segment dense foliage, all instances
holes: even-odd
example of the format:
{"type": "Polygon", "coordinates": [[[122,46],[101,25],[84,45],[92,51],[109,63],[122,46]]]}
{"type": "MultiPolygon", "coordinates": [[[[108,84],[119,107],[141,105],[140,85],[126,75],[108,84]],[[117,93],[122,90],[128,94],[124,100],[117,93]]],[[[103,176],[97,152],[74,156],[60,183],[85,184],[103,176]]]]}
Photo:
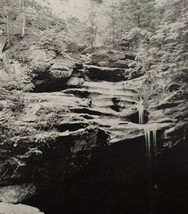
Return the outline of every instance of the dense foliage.
{"type": "MultiPolygon", "coordinates": [[[[0,29],[3,29],[3,34],[7,39],[6,48],[13,47],[9,52],[10,57],[26,65],[26,71],[33,69],[28,67],[28,63],[36,66],[36,62],[29,62],[23,50],[27,50],[32,45],[42,48],[55,51],[57,56],[61,55],[65,52],[78,54],[88,49],[93,50],[98,47],[129,50],[137,52],[137,62],[141,64],[144,72],[148,73],[151,83],[155,78],[148,72],[154,69],[156,76],[159,72],[164,81],[165,71],[171,72],[173,79],[179,69],[187,69],[187,52],[188,2],[185,0],[142,0],[96,1],[90,0],[87,8],[85,12],[86,16],[84,20],[72,15],[62,19],[53,14],[52,10],[48,7],[41,6],[39,0],[34,1],[26,0],[19,1],[3,0],[1,3],[0,29]]],[[[28,72],[22,72],[22,80],[17,80],[20,75],[15,72],[7,72],[16,74],[8,76],[14,77],[14,82],[22,82],[20,88],[24,87],[24,80],[29,85],[29,80],[28,72]]],[[[5,60],[6,70],[8,70],[11,62],[5,60]]],[[[162,90],[166,88],[167,83],[163,83],[159,86],[162,90]]],[[[39,65],[44,64],[39,60],[39,65]]],[[[60,2],[66,3],[64,0],[60,2]]]]}

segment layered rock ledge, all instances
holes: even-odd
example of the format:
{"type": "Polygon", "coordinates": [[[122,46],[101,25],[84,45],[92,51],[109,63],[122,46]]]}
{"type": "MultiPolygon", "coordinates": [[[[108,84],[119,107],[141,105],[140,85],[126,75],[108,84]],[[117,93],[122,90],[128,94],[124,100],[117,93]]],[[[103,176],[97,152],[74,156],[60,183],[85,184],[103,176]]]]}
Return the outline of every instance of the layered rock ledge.
{"type": "MultiPolygon", "coordinates": [[[[79,173],[87,169],[96,153],[123,145],[125,148],[132,144],[140,146],[145,150],[145,130],[153,130],[157,131],[158,149],[159,154],[166,147],[171,147],[182,139],[187,137],[186,132],[187,123],[183,118],[187,115],[187,111],[182,102],[187,95],[179,92],[173,92],[167,97],[162,98],[158,103],[148,99],[143,98],[143,87],[147,77],[143,75],[133,76],[125,69],[136,68],[132,65],[127,68],[124,66],[115,67],[117,60],[112,63],[108,57],[105,62],[92,65],[75,64],[70,68],[65,67],[59,61],[53,64],[48,72],[52,72],[60,81],[58,84],[58,91],[55,90],[56,79],[53,78],[48,82],[45,75],[39,78],[40,74],[35,81],[35,92],[25,92],[21,95],[22,99],[16,94],[2,90],[1,102],[2,106],[2,115],[7,109],[11,109],[13,115],[18,106],[21,110],[15,114],[4,129],[2,136],[9,130],[15,130],[10,133],[10,138],[0,145],[0,192],[2,192],[0,201],[11,203],[18,203],[24,201],[33,196],[57,188],[63,189],[64,184],[79,173]],[[139,117],[143,117],[143,124],[140,124],[139,117]],[[62,80],[61,75],[63,71],[63,85],[59,84],[62,80]],[[141,111],[140,104],[142,104],[145,110],[141,111]],[[14,201],[10,193],[15,193],[14,201]],[[43,93],[39,89],[47,89],[43,93]],[[177,102],[173,101],[178,97],[177,102]]],[[[134,61],[134,57],[129,54],[129,60],[134,61]]],[[[130,153],[127,149],[126,154],[130,153]]]]}

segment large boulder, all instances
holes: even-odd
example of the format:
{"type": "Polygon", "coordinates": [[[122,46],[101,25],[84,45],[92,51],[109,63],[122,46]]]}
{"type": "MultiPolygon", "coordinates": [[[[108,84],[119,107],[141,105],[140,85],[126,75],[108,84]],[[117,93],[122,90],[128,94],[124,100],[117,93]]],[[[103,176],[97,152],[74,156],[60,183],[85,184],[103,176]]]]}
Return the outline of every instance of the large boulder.
{"type": "Polygon", "coordinates": [[[31,197],[36,194],[36,189],[34,185],[32,184],[21,184],[17,185],[12,185],[8,186],[0,187],[0,202],[9,203],[19,203],[31,197]]]}
{"type": "Polygon", "coordinates": [[[70,57],[68,53],[59,53],[56,47],[53,45],[44,41],[43,42],[28,42],[28,44],[24,42],[21,43],[20,46],[14,46],[5,52],[6,60],[7,65],[2,66],[5,68],[2,68],[3,74],[5,77],[5,87],[11,90],[15,89],[27,91],[35,91],[39,92],[61,90],[66,88],[66,84],[74,72],[80,73],[80,64],[75,60],[70,57]],[[8,79],[7,76],[11,76],[9,83],[7,83],[6,79],[8,79]]]}
{"type": "Polygon", "coordinates": [[[49,91],[60,90],[66,87],[66,83],[71,76],[72,74],[72,68],[74,64],[68,61],[63,58],[60,58],[53,61],[51,61],[51,65],[47,64],[44,62],[42,62],[32,69],[32,81],[35,87],[34,90],[37,91],[49,91]]]}
{"type": "Polygon", "coordinates": [[[132,66],[131,63],[135,60],[136,56],[136,54],[131,52],[125,52],[114,50],[100,50],[91,54],[91,59],[89,63],[87,64],[92,64],[98,66],[114,68],[114,67],[123,68],[128,68],[132,66]]]}
{"type": "Polygon", "coordinates": [[[139,77],[144,74],[143,73],[143,72],[140,65],[136,62],[136,54],[132,52],[126,52],[114,50],[99,50],[89,55],[91,56],[87,60],[86,65],[87,73],[86,71],[86,76],[90,78],[92,80],[101,80],[112,81],[116,82],[117,81],[121,81],[134,78],[139,77]]]}
{"type": "MultiPolygon", "coordinates": [[[[64,180],[68,179],[87,165],[94,150],[99,147],[103,147],[106,142],[101,140],[105,133],[97,128],[97,126],[91,126],[89,123],[69,121],[72,119],[68,116],[69,120],[67,122],[61,123],[53,121],[52,111],[48,111],[48,106],[45,107],[45,96],[42,101],[35,101],[32,109],[28,106],[21,121],[12,120],[10,124],[1,126],[1,133],[4,128],[3,134],[7,135],[10,130],[8,143],[6,139],[1,139],[0,152],[1,156],[0,161],[0,201],[11,203],[19,203],[37,194],[37,192],[46,192],[54,188],[58,188],[64,184],[64,180]],[[28,119],[27,110],[32,118],[32,120],[28,119]],[[34,111],[32,116],[30,111],[34,111]],[[38,109],[37,105],[41,106],[38,109]],[[14,127],[19,127],[15,129],[14,127]]],[[[65,112],[58,106],[58,111],[62,111],[60,116],[61,120],[66,118],[65,112]]],[[[66,102],[66,100],[62,98],[62,103],[66,102]]],[[[57,106],[55,101],[52,106],[57,106]]]]}

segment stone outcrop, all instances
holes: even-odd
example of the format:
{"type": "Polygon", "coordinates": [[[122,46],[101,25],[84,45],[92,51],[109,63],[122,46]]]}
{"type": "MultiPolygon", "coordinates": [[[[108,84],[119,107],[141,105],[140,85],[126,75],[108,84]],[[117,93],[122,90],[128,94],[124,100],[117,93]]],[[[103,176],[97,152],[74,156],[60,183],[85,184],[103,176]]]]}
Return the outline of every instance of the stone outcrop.
{"type": "Polygon", "coordinates": [[[185,69],[174,72],[167,71],[165,75],[169,76],[166,86],[166,93],[162,94],[158,102],[153,102],[154,106],[152,104],[149,111],[153,113],[149,115],[149,120],[159,122],[159,123],[172,122],[173,126],[168,129],[166,129],[164,133],[163,138],[165,142],[164,144],[168,147],[169,146],[171,147],[186,140],[187,138],[187,131],[188,125],[187,118],[188,112],[186,106],[185,108],[187,101],[188,97],[187,94],[188,90],[187,89],[187,80],[186,69],[185,69]],[[180,83],[181,81],[181,85],[180,87],[180,83]]]}
{"type": "Polygon", "coordinates": [[[113,50],[100,50],[95,52],[90,56],[90,60],[88,60],[86,66],[85,65],[86,71],[86,77],[87,77],[91,80],[95,81],[99,81],[103,80],[115,82],[120,81],[127,80],[142,76],[142,72],[141,68],[135,60],[136,60],[136,54],[132,52],[119,51],[113,50]]]}
{"type": "Polygon", "coordinates": [[[89,63],[87,64],[92,64],[92,65],[108,67],[112,68],[117,67],[126,68],[131,67],[132,61],[134,61],[136,57],[136,54],[132,52],[125,52],[114,50],[100,50],[95,52],[91,55],[91,59],[89,63]]]}
{"type": "MultiPolygon", "coordinates": [[[[142,75],[141,68],[136,64],[135,59],[136,55],[130,52],[110,51],[106,50],[96,52],[91,55],[90,59],[84,67],[79,63],[77,63],[66,54],[64,54],[56,59],[54,59],[55,51],[52,55],[52,50],[46,50],[41,53],[36,52],[34,47],[34,55],[37,54],[42,55],[44,59],[41,63],[39,60],[39,62],[35,59],[31,60],[32,54],[30,56],[29,61],[32,61],[32,75],[33,77],[32,82],[34,86],[34,91],[53,91],[65,89],[67,87],[80,87],[84,82],[84,80],[99,81],[110,81],[112,82],[117,81],[121,81],[131,79],[142,75]],[[37,65],[35,67],[36,61],[37,61],[37,65]]],[[[39,58],[42,59],[42,57],[39,58]]]]}
{"type": "MultiPolygon", "coordinates": [[[[16,116],[20,119],[13,121],[11,125],[17,128],[17,134],[10,135],[9,143],[5,142],[0,145],[1,156],[0,173],[0,182],[1,186],[6,186],[13,192],[19,189],[19,183],[25,186],[25,190],[16,197],[15,201],[12,201],[12,197],[2,193],[0,200],[3,201],[16,203],[25,200],[38,192],[44,192],[51,188],[63,185],[64,181],[73,176],[80,171],[84,170],[89,164],[96,149],[99,151],[112,146],[121,142],[129,142],[133,141],[144,142],[144,130],[149,128],[156,127],[162,134],[167,128],[171,128],[173,124],[172,120],[162,122],[158,125],[155,121],[151,125],[150,114],[146,108],[143,117],[146,124],[139,124],[139,103],[141,98],[137,87],[142,86],[145,77],[142,77],[134,80],[114,82],[108,81],[102,81],[98,82],[86,81],[79,87],[75,87],[67,88],[59,92],[43,93],[24,93],[24,106],[22,111],[16,116]]],[[[74,78],[81,78],[75,71],[74,78]]],[[[53,68],[59,68],[59,65],[53,68]]]]}
{"type": "Polygon", "coordinates": [[[0,210],[2,214],[14,214],[12,213],[17,214],[44,214],[44,213],[39,211],[38,209],[27,205],[19,204],[15,205],[6,203],[0,203],[0,210]]]}
{"type": "Polygon", "coordinates": [[[166,146],[170,147],[176,144],[180,140],[187,137],[187,122],[183,120],[187,115],[187,110],[183,103],[186,98],[186,93],[184,93],[175,86],[167,96],[161,97],[158,102],[148,99],[146,102],[142,96],[146,91],[142,92],[146,82],[146,76],[140,76],[139,69],[135,64],[135,54],[113,51],[107,54],[105,50],[104,53],[95,53],[91,57],[91,61],[92,65],[88,64],[83,65],[64,57],[54,58],[54,54],[47,53],[53,57],[46,57],[45,60],[32,65],[34,74],[32,80],[34,87],[34,92],[25,92],[22,94],[23,98],[15,99],[15,93],[2,90],[1,102],[2,106],[1,111],[3,117],[6,111],[11,112],[11,120],[7,122],[6,118],[0,123],[3,128],[2,137],[4,140],[0,145],[0,194],[0,201],[11,203],[19,203],[26,200],[34,195],[45,193],[59,187],[61,192],[65,189],[64,185],[80,173],[89,168],[98,153],[106,154],[112,149],[118,152],[113,156],[118,156],[122,147],[125,151],[129,162],[129,154],[130,148],[133,144],[144,150],[145,130],[156,130],[159,143],[158,148],[160,153],[166,146]],[[140,117],[143,117],[144,124],[139,124],[140,117]],[[132,76],[135,70],[137,75],[132,76]],[[140,107],[145,109],[141,111],[140,107]],[[19,108],[18,112],[14,111],[19,108]],[[104,58],[100,57],[103,54],[104,58]]]}
{"type": "Polygon", "coordinates": [[[28,43],[21,46],[14,46],[9,51],[4,53],[5,56],[3,62],[6,66],[0,71],[2,77],[7,78],[10,76],[10,84],[3,86],[9,90],[19,89],[18,90],[41,92],[51,92],[65,89],[68,87],[79,87],[83,84],[84,80],[99,81],[117,81],[129,80],[143,75],[141,66],[136,63],[136,54],[131,52],[127,52],[111,50],[100,50],[90,54],[87,60],[83,60],[85,64],[84,67],[81,62],[82,58],[76,60],[71,57],[72,54],[61,51],[57,52],[57,47],[55,47],[50,43],[46,41],[40,42],[36,42],[28,43]]]}
{"type": "Polygon", "coordinates": [[[75,60],[70,57],[69,54],[59,52],[55,46],[48,42],[34,41],[36,42],[28,42],[28,44],[25,43],[19,46],[15,46],[11,47],[8,51],[4,53],[3,65],[0,69],[1,76],[6,80],[8,77],[10,80],[10,85],[3,86],[9,90],[14,90],[14,89],[26,91],[36,91],[40,92],[47,91],[54,91],[61,90],[66,88],[66,84],[73,74],[77,65],[75,60]]]}

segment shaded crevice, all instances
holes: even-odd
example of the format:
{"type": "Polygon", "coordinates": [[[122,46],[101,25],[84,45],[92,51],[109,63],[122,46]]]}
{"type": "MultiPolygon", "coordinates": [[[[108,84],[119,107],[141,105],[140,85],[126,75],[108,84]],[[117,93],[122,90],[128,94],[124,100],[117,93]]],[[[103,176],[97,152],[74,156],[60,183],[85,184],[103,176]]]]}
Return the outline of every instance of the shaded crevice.
{"type": "Polygon", "coordinates": [[[86,108],[76,108],[78,109],[76,109],[74,108],[70,110],[73,111],[75,113],[85,113],[90,115],[103,116],[113,116],[109,113],[107,113],[94,110],[86,108]]]}
{"type": "Polygon", "coordinates": [[[86,74],[85,74],[90,80],[97,81],[103,81],[103,80],[111,82],[118,82],[123,80],[127,80],[128,78],[127,70],[126,72],[125,69],[121,68],[106,68],[94,66],[87,66],[86,70],[86,74]]]}
{"type": "Polygon", "coordinates": [[[84,98],[89,98],[91,94],[89,91],[85,90],[70,89],[67,89],[63,91],[65,94],[71,94],[77,97],[84,98]]]}
{"type": "Polygon", "coordinates": [[[80,129],[85,128],[88,126],[88,123],[76,122],[72,122],[74,123],[68,122],[70,123],[61,123],[57,125],[54,125],[54,128],[58,129],[56,130],[61,132],[70,131],[76,131],[80,129]]]}
{"type": "MultiPolygon", "coordinates": [[[[128,116],[127,115],[127,119],[134,123],[139,124],[139,112],[138,111],[128,116]]],[[[149,112],[146,110],[144,110],[143,117],[144,121],[143,121],[145,125],[149,120],[149,112]]]]}
{"type": "Polygon", "coordinates": [[[55,80],[49,78],[48,82],[47,80],[35,80],[35,84],[34,82],[35,88],[34,86],[33,92],[39,93],[44,92],[55,92],[63,90],[67,88],[66,82],[67,84],[68,78],[67,80],[63,80],[57,79],[58,80],[53,79],[55,80]]]}
{"type": "Polygon", "coordinates": [[[180,103],[181,102],[176,103],[178,102],[174,103],[168,103],[162,104],[158,106],[157,105],[157,110],[159,110],[169,108],[177,107],[180,103]]]}

